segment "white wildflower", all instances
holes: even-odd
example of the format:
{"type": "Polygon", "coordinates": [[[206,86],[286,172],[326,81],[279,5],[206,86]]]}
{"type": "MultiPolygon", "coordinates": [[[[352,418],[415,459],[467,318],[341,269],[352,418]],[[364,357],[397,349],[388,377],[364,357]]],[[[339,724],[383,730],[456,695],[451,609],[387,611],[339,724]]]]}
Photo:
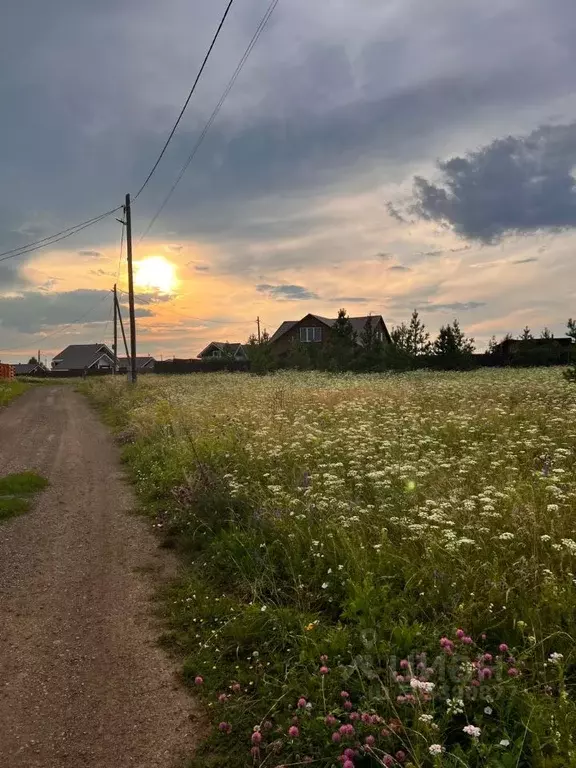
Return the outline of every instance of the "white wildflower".
{"type": "Polygon", "coordinates": [[[481,730],[479,727],[469,724],[471,725],[464,726],[462,730],[468,735],[472,738],[477,739],[481,736],[481,730]]]}
{"type": "Polygon", "coordinates": [[[431,682],[420,681],[416,678],[412,678],[410,681],[410,686],[415,690],[420,690],[426,693],[430,693],[435,689],[435,684],[431,682]]]}
{"type": "Polygon", "coordinates": [[[449,714],[462,714],[464,711],[464,701],[461,699],[447,699],[446,701],[448,708],[449,714]]]}
{"type": "Polygon", "coordinates": [[[440,755],[444,750],[444,748],[439,744],[433,744],[429,746],[429,753],[432,755],[440,755]]]}

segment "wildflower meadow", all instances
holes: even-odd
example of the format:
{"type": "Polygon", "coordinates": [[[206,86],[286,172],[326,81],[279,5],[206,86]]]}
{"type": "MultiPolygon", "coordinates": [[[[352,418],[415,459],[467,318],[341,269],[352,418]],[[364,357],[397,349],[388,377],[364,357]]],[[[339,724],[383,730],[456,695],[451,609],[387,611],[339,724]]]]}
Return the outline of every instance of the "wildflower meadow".
{"type": "Polygon", "coordinates": [[[182,658],[182,675],[204,700],[213,725],[205,745],[190,765],[281,767],[308,764],[354,768],[389,766],[500,768],[576,766],[575,648],[576,586],[576,388],[555,369],[483,370],[477,372],[358,375],[289,372],[266,377],[224,373],[181,377],[143,376],[133,390],[120,377],[94,380],[84,385],[117,429],[143,505],[162,534],[163,545],[177,550],[183,561],[182,574],[163,592],[160,603],[166,626],[163,643],[182,658]]]}

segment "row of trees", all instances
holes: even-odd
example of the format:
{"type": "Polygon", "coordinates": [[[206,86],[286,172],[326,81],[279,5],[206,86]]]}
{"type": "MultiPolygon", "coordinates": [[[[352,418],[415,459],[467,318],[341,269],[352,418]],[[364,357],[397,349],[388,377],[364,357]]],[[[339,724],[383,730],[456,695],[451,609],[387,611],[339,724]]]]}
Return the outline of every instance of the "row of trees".
{"type": "Polygon", "coordinates": [[[255,336],[250,337],[246,348],[253,370],[262,372],[279,368],[314,369],[340,371],[366,371],[407,370],[418,367],[467,368],[471,366],[475,339],[466,337],[457,320],[450,324],[442,326],[437,337],[433,341],[417,311],[413,312],[409,324],[403,323],[391,330],[392,344],[388,344],[379,337],[374,319],[369,316],[359,336],[355,330],[345,310],[341,309],[324,345],[294,342],[285,358],[275,359],[267,334],[259,341],[255,336]]]}

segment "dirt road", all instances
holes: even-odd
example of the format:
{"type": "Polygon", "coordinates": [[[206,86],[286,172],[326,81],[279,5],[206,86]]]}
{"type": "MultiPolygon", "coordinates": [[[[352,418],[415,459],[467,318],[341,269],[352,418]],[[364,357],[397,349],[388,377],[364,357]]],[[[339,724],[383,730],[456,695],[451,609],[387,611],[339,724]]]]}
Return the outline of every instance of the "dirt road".
{"type": "Polygon", "coordinates": [[[182,752],[191,753],[199,731],[198,712],[192,700],[177,686],[172,665],[155,643],[157,632],[150,617],[151,570],[162,573],[170,564],[148,531],[145,522],[129,512],[133,504],[132,492],[122,477],[117,452],[105,430],[82,397],[66,386],[35,388],[0,413],[0,475],[32,468],[47,477],[51,484],[30,514],[0,524],[0,767],[5,768],[167,768],[177,763],[182,752]]]}

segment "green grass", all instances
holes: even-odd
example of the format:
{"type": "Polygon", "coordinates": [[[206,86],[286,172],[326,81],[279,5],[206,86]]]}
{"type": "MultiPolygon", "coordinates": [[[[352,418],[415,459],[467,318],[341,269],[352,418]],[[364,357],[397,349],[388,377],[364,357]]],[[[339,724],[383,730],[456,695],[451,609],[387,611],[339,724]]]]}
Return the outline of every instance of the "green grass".
{"type": "Polygon", "coordinates": [[[558,768],[576,765],[576,539],[573,522],[576,514],[576,390],[556,369],[480,371],[466,374],[417,373],[393,377],[289,373],[265,378],[229,374],[143,378],[135,390],[111,379],[88,382],[89,391],[118,429],[131,436],[125,455],[141,499],[168,545],[181,554],[184,574],[162,594],[166,646],[183,659],[182,676],[205,700],[215,728],[194,766],[280,766],[308,762],[332,768],[346,748],[354,748],[353,768],[403,764],[419,768],[558,768]],[[462,730],[470,724],[481,729],[479,740],[462,730]],[[351,724],[354,735],[332,736],[351,724]]]}
{"type": "Polygon", "coordinates": [[[25,513],[30,510],[35,495],[48,486],[48,481],[41,476],[33,472],[28,471],[26,472],[13,474],[0,478],[0,521],[25,513]]]}
{"type": "Polygon", "coordinates": [[[0,379],[0,407],[8,405],[11,401],[22,394],[28,389],[28,385],[18,380],[8,380],[0,379]]]}

